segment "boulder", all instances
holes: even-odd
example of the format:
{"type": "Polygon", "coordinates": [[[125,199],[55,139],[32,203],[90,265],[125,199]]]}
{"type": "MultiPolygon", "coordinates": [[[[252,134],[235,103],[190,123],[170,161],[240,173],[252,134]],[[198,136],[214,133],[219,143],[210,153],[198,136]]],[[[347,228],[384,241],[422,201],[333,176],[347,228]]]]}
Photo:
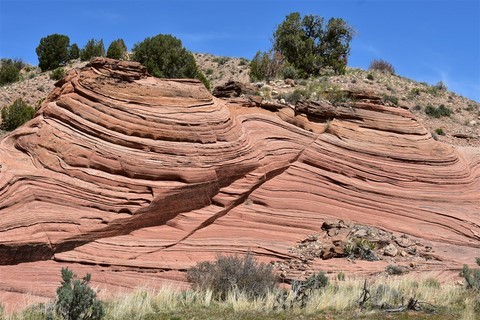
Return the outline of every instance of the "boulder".
{"type": "Polygon", "coordinates": [[[254,94],[255,90],[253,86],[236,81],[230,80],[224,84],[214,88],[212,93],[214,97],[221,98],[230,98],[239,97],[243,95],[254,94]]]}

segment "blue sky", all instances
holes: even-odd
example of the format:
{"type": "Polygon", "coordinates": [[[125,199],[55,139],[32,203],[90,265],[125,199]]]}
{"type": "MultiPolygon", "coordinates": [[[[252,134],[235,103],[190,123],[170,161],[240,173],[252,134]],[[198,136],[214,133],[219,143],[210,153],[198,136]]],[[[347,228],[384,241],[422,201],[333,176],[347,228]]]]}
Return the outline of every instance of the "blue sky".
{"type": "Polygon", "coordinates": [[[341,17],[356,29],[357,35],[352,42],[349,66],[367,69],[372,59],[380,58],[388,61],[395,67],[397,74],[416,80],[434,84],[441,80],[453,91],[480,102],[480,0],[246,0],[242,1],[230,0],[67,0],[0,0],[0,57],[19,58],[32,64],[38,64],[35,49],[42,37],[54,33],[69,35],[71,43],[77,43],[81,49],[90,38],[103,39],[106,49],[112,40],[122,37],[129,48],[143,39],[160,33],[173,35],[181,39],[185,47],[194,52],[204,52],[219,55],[252,58],[256,51],[270,49],[273,30],[289,13],[297,11],[303,14],[315,14],[326,18],[341,17]]]}

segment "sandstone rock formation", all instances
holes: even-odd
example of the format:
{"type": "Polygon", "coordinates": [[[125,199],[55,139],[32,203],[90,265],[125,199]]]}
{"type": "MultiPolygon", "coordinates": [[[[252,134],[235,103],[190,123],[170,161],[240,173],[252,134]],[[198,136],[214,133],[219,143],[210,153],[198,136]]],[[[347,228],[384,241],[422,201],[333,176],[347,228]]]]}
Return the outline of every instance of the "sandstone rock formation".
{"type": "MultiPolygon", "coordinates": [[[[216,255],[252,252],[262,261],[280,261],[296,258],[291,248],[308,235],[319,232],[324,221],[335,219],[372,226],[398,235],[407,234],[419,251],[429,247],[434,258],[418,260],[419,270],[457,270],[480,254],[480,150],[476,148],[456,148],[436,142],[408,110],[386,106],[375,96],[350,93],[350,101],[335,106],[322,102],[301,102],[293,109],[266,110],[240,100],[223,100],[212,97],[199,81],[191,80],[166,80],[150,77],[140,64],[97,58],[83,69],[70,71],[64,79],[59,81],[33,120],[5,137],[0,144],[0,301],[12,307],[26,295],[35,301],[52,297],[60,279],[60,267],[68,266],[78,273],[91,272],[94,284],[111,291],[143,285],[159,286],[166,282],[184,284],[183,271],[200,261],[214,259],[216,255]]],[[[389,262],[385,260],[352,264],[344,258],[325,260],[318,258],[306,262],[307,271],[317,270],[368,273],[383,271],[389,262]]]]}

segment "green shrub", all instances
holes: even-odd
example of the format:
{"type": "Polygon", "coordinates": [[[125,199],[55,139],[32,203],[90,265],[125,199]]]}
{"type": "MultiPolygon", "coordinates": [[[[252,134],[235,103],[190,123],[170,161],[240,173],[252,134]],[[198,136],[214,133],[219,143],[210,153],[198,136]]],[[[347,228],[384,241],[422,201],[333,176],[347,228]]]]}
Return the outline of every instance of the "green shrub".
{"type": "Polygon", "coordinates": [[[274,41],[274,50],[280,53],[288,62],[308,76],[313,75],[319,75],[322,69],[328,67],[332,68],[336,74],[343,74],[347,63],[347,59],[350,52],[350,42],[354,33],[352,28],[343,20],[339,18],[331,18],[325,26],[324,20],[321,16],[309,15],[302,16],[297,11],[286,16],[285,20],[278,26],[273,35],[274,41]]]}
{"type": "Polygon", "coordinates": [[[287,301],[289,298],[289,294],[284,294],[276,299],[282,308],[282,309],[286,309],[288,307],[292,308],[295,305],[299,305],[300,308],[305,308],[313,293],[317,290],[323,289],[328,286],[329,281],[327,276],[322,272],[312,275],[305,280],[296,280],[292,281],[291,289],[292,295],[292,299],[288,305],[287,301]]]}
{"type": "Polygon", "coordinates": [[[446,85],[443,81],[439,81],[438,83],[432,86],[428,86],[426,90],[426,92],[432,95],[436,96],[440,93],[442,92],[446,92],[448,89],[446,85]]]}
{"type": "Polygon", "coordinates": [[[116,40],[112,41],[108,48],[106,56],[109,58],[118,59],[124,59],[127,52],[127,48],[122,38],[116,40]]]}
{"type": "Polygon", "coordinates": [[[271,266],[262,263],[258,263],[249,252],[244,257],[234,256],[219,256],[215,262],[201,262],[192,268],[187,273],[187,278],[192,284],[195,289],[202,291],[211,290],[216,298],[222,300],[226,299],[229,293],[237,291],[245,294],[252,298],[262,297],[272,290],[277,282],[271,266]]]}
{"type": "Polygon", "coordinates": [[[375,261],[379,258],[375,255],[374,251],[376,247],[375,243],[363,238],[358,238],[353,241],[347,242],[344,247],[344,253],[351,259],[356,259],[354,258],[370,261],[375,261]]]}
{"type": "Polygon", "coordinates": [[[293,66],[288,64],[284,66],[281,71],[284,79],[299,79],[301,74],[302,73],[293,66]]]}
{"type": "Polygon", "coordinates": [[[48,36],[41,39],[36,51],[38,58],[39,62],[39,66],[42,71],[46,71],[55,69],[64,64],[69,60],[69,36],[57,34],[53,34],[48,36]]]}
{"type": "Polygon", "coordinates": [[[320,289],[325,287],[328,285],[329,281],[328,277],[322,272],[318,272],[320,273],[314,274],[308,278],[303,282],[303,284],[307,289],[314,290],[320,289]]]}
{"type": "Polygon", "coordinates": [[[80,59],[83,61],[87,61],[93,58],[94,57],[101,57],[105,56],[105,51],[103,41],[102,39],[98,41],[94,39],[90,39],[85,46],[80,52],[80,59]]]}
{"type": "Polygon", "coordinates": [[[0,85],[2,85],[15,82],[19,80],[20,75],[20,71],[24,65],[22,61],[18,60],[6,59],[1,59],[0,64],[0,85]]]}
{"type": "Polygon", "coordinates": [[[284,97],[285,101],[292,104],[296,104],[299,101],[303,99],[305,99],[305,90],[300,89],[296,89],[291,93],[289,94],[284,97]]]}
{"type": "Polygon", "coordinates": [[[227,57],[217,57],[213,59],[213,62],[215,62],[219,65],[223,65],[229,61],[229,58],[227,57]]]}
{"type": "Polygon", "coordinates": [[[412,88],[410,92],[410,96],[412,97],[419,96],[420,94],[420,89],[418,88],[412,88]]]}
{"type": "Polygon", "coordinates": [[[383,95],[383,99],[386,101],[388,101],[392,103],[397,106],[399,101],[398,98],[399,97],[388,95],[383,95]]]}
{"type": "Polygon", "coordinates": [[[244,58],[240,58],[239,65],[239,66],[243,66],[248,64],[248,60],[244,58]]]}
{"type": "Polygon", "coordinates": [[[163,78],[192,78],[200,80],[208,90],[210,88],[210,84],[205,76],[198,67],[192,53],[183,47],[182,42],[178,39],[170,35],[159,34],[151,38],[147,38],[143,41],[134,45],[133,50],[132,60],[137,61],[144,65],[150,74],[156,77],[163,78]]]}
{"type": "Polygon", "coordinates": [[[70,46],[69,45],[68,52],[68,59],[71,60],[79,59],[80,57],[80,50],[77,44],[75,43],[70,46]]]}
{"type": "Polygon", "coordinates": [[[378,71],[385,73],[388,73],[393,75],[395,74],[395,70],[393,66],[388,62],[384,60],[380,59],[374,59],[371,63],[369,67],[369,70],[373,70],[378,71]]]}
{"type": "Polygon", "coordinates": [[[65,74],[65,69],[60,67],[52,71],[50,75],[50,79],[55,80],[59,80],[63,78],[65,74]]]}
{"type": "Polygon", "coordinates": [[[250,63],[250,70],[249,75],[252,82],[254,81],[269,80],[276,78],[282,68],[283,60],[280,54],[271,50],[272,51],[264,52],[258,51],[250,63]]]}
{"type": "Polygon", "coordinates": [[[425,109],[425,113],[431,117],[438,118],[443,117],[447,117],[451,116],[452,112],[452,110],[444,105],[442,104],[437,108],[431,105],[426,106],[425,109]]]}
{"type": "Polygon", "coordinates": [[[386,272],[391,275],[401,275],[407,273],[408,273],[408,271],[405,267],[394,265],[388,265],[386,268],[386,272]]]}
{"type": "Polygon", "coordinates": [[[104,315],[104,311],[102,303],[96,299],[96,293],[88,285],[91,279],[90,274],[87,274],[82,280],[76,279],[76,275],[72,271],[67,268],[62,268],[61,273],[62,279],[61,286],[56,290],[57,295],[56,308],[57,313],[65,320],[93,320],[102,319],[104,315]]]}
{"type": "Polygon", "coordinates": [[[435,132],[437,135],[441,135],[444,136],[445,134],[444,130],[441,128],[437,128],[436,127],[435,132]]]}
{"type": "Polygon", "coordinates": [[[2,128],[9,131],[13,130],[22,125],[26,122],[33,118],[35,114],[35,109],[27,104],[19,97],[12,105],[4,107],[1,111],[2,121],[2,128]]]}
{"type": "Polygon", "coordinates": [[[374,76],[373,75],[369,73],[367,76],[367,79],[373,81],[374,80],[374,76]]]}
{"type": "MultiPolygon", "coordinates": [[[[464,278],[466,287],[467,289],[472,290],[479,292],[480,292],[480,269],[471,269],[467,266],[469,265],[464,265],[462,271],[460,272],[460,276],[464,278]]],[[[476,258],[476,262],[480,267],[480,258],[476,258]]]]}
{"type": "Polygon", "coordinates": [[[448,89],[446,85],[443,81],[439,81],[434,87],[439,91],[447,91],[448,89]]]}

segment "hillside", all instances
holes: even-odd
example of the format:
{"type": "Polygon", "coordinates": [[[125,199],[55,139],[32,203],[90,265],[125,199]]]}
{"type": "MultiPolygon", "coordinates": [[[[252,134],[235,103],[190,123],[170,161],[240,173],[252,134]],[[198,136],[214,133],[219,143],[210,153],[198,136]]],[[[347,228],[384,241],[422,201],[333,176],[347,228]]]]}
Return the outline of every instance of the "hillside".
{"type": "MultiPolygon", "coordinates": [[[[266,86],[258,87],[258,94],[277,102],[294,91],[307,89],[311,93],[316,90],[345,89],[356,91],[363,91],[393,99],[398,99],[398,105],[403,108],[408,108],[416,117],[420,123],[432,133],[442,128],[444,135],[434,134],[437,140],[454,145],[480,147],[480,103],[465,98],[447,90],[438,90],[433,86],[395,75],[352,68],[347,68],[347,75],[339,76],[331,75],[309,80],[297,80],[295,86],[286,85],[283,81],[273,81],[266,86]],[[435,118],[426,114],[424,109],[429,105],[436,107],[443,105],[452,110],[452,115],[448,117],[435,118]],[[369,74],[373,75],[373,80],[369,80],[369,74]]],[[[55,80],[48,79],[50,72],[40,73],[38,68],[30,67],[22,72],[23,81],[0,87],[0,108],[11,103],[17,98],[21,98],[31,105],[38,107],[40,103],[54,87],[55,80]]],[[[247,83],[249,82],[249,74],[248,60],[241,58],[220,57],[209,54],[196,53],[195,57],[198,64],[209,80],[213,88],[231,80],[247,83]]],[[[83,62],[76,62],[68,65],[66,69],[84,66],[83,62]]]]}
{"type": "MultiPolygon", "coordinates": [[[[0,273],[9,275],[8,280],[0,283],[0,300],[11,306],[26,300],[45,301],[53,296],[61,267],[92,273],[94,285],[110,293],[142,286],[159,287],[166,283],[179,287],[187,287],[184,271],[198,262],[215,258],[218,253],[230,254],[251,252],[262,261],[272,263],[285,282],[322,270],[334,275],[339,272],[356,275],[382,274],[390,264],[417,275],[425,273],[453,280],[464,264],[473,265],[474,258],[480,256],[480,226],[478,222],[480,190],[480,148],[453,146],[436,140],[408,108],[418,103],[458,101],[454,116],[441,123],[446,129],[449,122],[465,131],[478,128],[461,125],[455,116],[475,115],[467,100],[447,92],[431,94],[420,87],[417,101],[402,100],[402,93],[397,91],[399,107],[379,90],[393,91],[395,84],[406,94],[419,84],[404,85],[405,79],[390,80],[391,90],[387,89],[380,74],[374,74],[374,81],[363,79],[364,71],[350,70],[347,76],[311,80],[297,84],[282,80],[253,86],[267,101],[255,97],[215,98],[196,80],[170,80],[151,77],[139,63],[98,58],[81,68],[69,71],[64,79],[56,83],[33,120],[0,140],[0,273]],[[292,96],[322,96],[318,101],[302,100],[293,105],[292,96]],[[344,90],[352,87],[379,88],[377,92],[344,90]]],[[[233,75],[239,73],[240,59],[223,62],[233,75]]],[[[471,144],[478,143],[478,137],[458,141],[471,144]]],[[[34,85],[45,85],[50,80],[40,78],[34,85]]],[[[34,99],[25,87],[26,97],[34,99]]]]}

